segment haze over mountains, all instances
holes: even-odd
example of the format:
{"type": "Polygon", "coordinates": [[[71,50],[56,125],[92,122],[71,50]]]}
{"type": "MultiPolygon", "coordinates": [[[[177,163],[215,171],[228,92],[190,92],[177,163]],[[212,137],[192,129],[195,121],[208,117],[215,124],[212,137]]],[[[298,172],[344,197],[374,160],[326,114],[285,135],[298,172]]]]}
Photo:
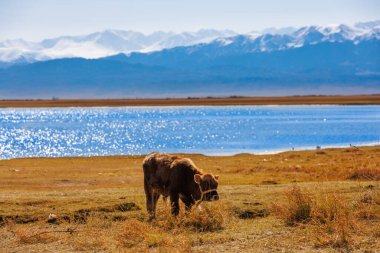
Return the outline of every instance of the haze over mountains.
{"type": "Polygon", "coordinates": [[[49,98],[53,96],[73,98],[114,97],[170,97],[248,95],[356,94],[380,93],[380,21],[357,23],[354,27],[343,25],[310,26],[301,28],[267,29],[260,33],[238,34],[232,31],[203,30],[193,33],[183,33],[179,34],[160,32],[149,35],[133,32],[109,30],[84,36],[66,36],[35,43],[26,42],[21,40],[0,42],[0,59],[3,63],[0,72],[0,98],[49,98]]]}

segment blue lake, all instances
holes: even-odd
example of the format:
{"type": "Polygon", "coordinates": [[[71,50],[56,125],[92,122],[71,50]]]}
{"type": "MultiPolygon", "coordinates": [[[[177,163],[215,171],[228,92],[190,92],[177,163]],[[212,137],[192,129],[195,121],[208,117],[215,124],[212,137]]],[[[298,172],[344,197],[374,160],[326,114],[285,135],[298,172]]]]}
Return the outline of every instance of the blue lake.
{"type": "Polygon", "coordinates": [[[10,108],[0,109],[0,160],[19,157],[47,157],[109,155],[130,154],[144,154],[154,151],[178,153],[200,153],[213,155],[232,154],[247,152],[252,153],[270,153],[287,150],[315,149],[316,146],[327,147],[336,147],[352,145],[369,145],[380,144],[380,106],[212,106],[203,106],[195,107],[188,106],[184,107],[108,107],[86,108],[26,108],[18,109],[10,108]]]}

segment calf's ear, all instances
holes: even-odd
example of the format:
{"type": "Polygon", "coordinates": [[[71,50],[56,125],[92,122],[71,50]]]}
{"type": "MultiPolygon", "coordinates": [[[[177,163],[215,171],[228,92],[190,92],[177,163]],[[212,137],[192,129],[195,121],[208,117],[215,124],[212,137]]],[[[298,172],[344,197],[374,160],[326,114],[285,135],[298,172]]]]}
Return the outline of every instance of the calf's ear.
{"type": "Polygon", "coordinates": [[[216,175],[214,177],[217,181],[219,177],[219,175],[216,175]]]}
{"type": "Polygon", "coordinates": [[[194,177],[194,181],[198,184],[200,184],[201,180],[201,175],[199,174],[195,174],[194,177]]]}

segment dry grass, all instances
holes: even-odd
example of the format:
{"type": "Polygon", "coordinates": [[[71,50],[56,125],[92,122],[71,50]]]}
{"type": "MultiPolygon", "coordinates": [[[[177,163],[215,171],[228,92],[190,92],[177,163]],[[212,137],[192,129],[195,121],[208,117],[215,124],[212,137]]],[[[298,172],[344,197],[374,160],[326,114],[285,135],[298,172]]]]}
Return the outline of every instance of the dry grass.
{"type": "Polygon", "coordinates": [[[187,230],[195,232],[215,232],[223,229],[226,221],[231,215],[229,211],[223,203],[224,202],[214,202],[210,203],[202,203],[201,210],[195,207],[191,210],[187,212],[182,212],[176,217],[172,217],[170,210],[169,205],[159,209],[157,213],[157,219],[153,221],[153,225],[155,225],[166,231],[170,231],[174,229],[180,229],[187,230]]]}
{"type": "Polygon", "coordinates": [[[374,221],[380,220],[380,214],[379,210],[380,206],[380,192],[378,189],[377,191],[371,190],[367,190],[362,193],[358,200],[355,204],[355,214],[354,212],[355,217],[361,220],[365,220],[374,221]]]}
{"type": "Polygon", "coordinates": [[[380,246],[380,183],[367,175],[353,180],[347,180],[353,172],[364,168],[372,171],[380,165],[380,147],[365,147],[364,148],[330,149],[319,151],[286,152],[281,154],[260,156],[244,154],[234,156],[214,157],[199,155],[188,155],[201,168],[220,175],[220,201],[201,203],[202,212],[195,208],[186,214],[182,205],[179,217],[171,217],[169,204],[159,201],[156,220],[149,224],[145,208],[145,198],[142,185],[141,156],[42,159],[20,159],[0,161],[0,248],[12,252],[211,252],[267,252],[356,251],[372,251],[380,246]],[[59,224],[48,224],[47,220],[50,213],[57,215],[59,224]]]}
{"type": "Polygon", "coordinates": [[[309,229],[314,232],[312,236],[316,239],[315,247],[330,247],[344,249],[348,251],[361,244],[356,240],[359,236],[364,234],[371,238],[371,234],[379,224],[380,206],[379,196],[380,190],[367,190],[363,192],[353,200],[349,200],[341,193],[328,191],[324,189],[314,190],[311,192],[294,185],[284,193],[285,202],[274,203],[272,206],[272,212],[284,221],[286,225],[293,226],[305,225],[310,227],[309,229]],[[367,221],[372,221],[371,227],[368,225],[367,221]]]}
{"type": "Polygon", "coordinates": [[[280,217],[285,221],[287,225],[293,226],[299,223],[305,223],[311,220],[312,216],[312,212],[313,202],[312,198],[308,192],[302,192],[298,186],[294,186],[285,193],[285,198],[287,202],[286,204],[281,204],[273,203],[271,210],[274,214],[280,217]]]}
{"type": "Polygon", "coordinates": [[[327,193],[320,196],[313,211],[313,224],[317,227],[317,231],[320,231],[319,236],[316,237],[318,241],[317,246],[323,246],[330,245],[334,247],[345,248],[349,248],[350,238],[355,231],[356,226],[356,222],[352,214],[353,209],[342,194],[332,193],[327,193]]]}
{"type": "Polygon", "coordinates": [[[154,249],[160,252],[191,252],[191,245],[189,240],[183,235],[179,235],[173,232],[164,231],[160,228],[148,223],[136,220],[129,220],[124,223],[120,233],[117,238],[121,246],[128,249],[139,252],[147,251],[150,249],[154,249]]]}
{"type": "Polygon", "coordinates": [[[368,168],[359,168],[353,169],[350,173],[348,177],[348,179],[353,180],[375,180],[379,181],[380,179],[380,168],[370,168],[366,167],[368,168]]]}
{"type": "Polygon", "coordinates": [[[20,227],[20,226],[14,228],[14,233],[16,237],[18,242],[22,244],[48,243],[51,242],[58,240],[59,239],[53,235],[55,234],[50,233],[46,233],[42,232],[35,228],[31,227],[20,227]]]}

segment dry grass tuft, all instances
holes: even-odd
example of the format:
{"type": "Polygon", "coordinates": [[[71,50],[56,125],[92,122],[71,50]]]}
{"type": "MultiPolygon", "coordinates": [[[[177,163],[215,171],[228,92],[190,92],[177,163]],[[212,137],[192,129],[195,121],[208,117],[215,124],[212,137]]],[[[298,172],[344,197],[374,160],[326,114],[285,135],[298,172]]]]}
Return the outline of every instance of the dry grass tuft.
{"type": "Polygon", "coordinates": [[[170,232],[164,231],[158,227],[148,223],[135,220],[126,220],[121,231],[117,238],[118,241],[121,247],[127,248],[138,252],[145,251],[152,249],[158,250],[160,252],[191,252],[191,245],[185,236],[180,235],[170,232]]]}
{"type": "Polygon", "coordinates": [[[157,216],[157,220],[154,221],[155,224],[163,229],[168,231],[174,229],[185,229],[197,232],[212,232],[217,231],[223,229],[225,222],[225,218],[231,216],[230,212],[225,207],[221,202],[214,202],[210,203],[204,202],[201,206],[201,211],[197,207],[193,207],[190,211],[186,212],[181,212],[177,217],[173,217],[170,212],[170,208],[169,205],[163,208],[158,209],[157,216]]]}
{"type": "Polygon", "coordinates": [[[219,202],[202,203],[202,211],[195,207],[187,212],[183,211],[176,217],[172,217],[169,205],[160,206],[157,210],[157,218],[150,223],[145,221],[131,220],[125,221],[119,236],[117,236],[117,240],[122,247],[139,251],[146,251],[154,248],[160,252],[191,252],[191,242],[187,235],[192,232],[212,232],[222,230],[224,225],[226,217],[230,216],[229,211],[219,202]]]}
{"type": "Polygon", "coordinates": [[[350,172],[347,178],[347,179],[354,180],[380,180],[380,170],[379,168],[367,167],[363,167],[361,168],[356,168],[351,171],[350,172]]]}
{"type": "Polygon", "coordinates": [[[97,217],[88,217],[86,224],[75,225],[78,229],[75,233],[67,235],[67,240],[71,242],[71,246],[77,251],[94,252],[98,252],[113,251],[116,243],[112,235],[117,231],[116,227],[111,221],[107,220],[100,219],[97,217]]]}
{"type": "Polygon", "coordinates": [[[285,221],[287,225],[293,226],[299,223],[303,223],[308,222],[311,218],[312,204],[312,198],[310,197],[310,193],[301,191],[301,190],[298,186],[294,186],[284,194],[287,200],[287,204],[279,204],[273,203],[271,208],[271,212],[280,217],[285,221]]]}
{"type": "Polygon", "coordinates": [[[202,206],[202,210],[198,210],[197,208],[193,208],[189,213],[181,217],[180,224],[197,232],[212,232],[217,231],[222,229],[225,221],[225,217],[231,216],[224,206],[220,203],[204,203],[202,206]]]}
{"type": "Polygon", "coordinates": [[[104,251],[108,249],[110,245],[113,245],[113,241],[106,235],[105,235],[104,231],[100,231],[96,228],[92,228],[85,231],[86,232],[79,233],[71,238],[72,244],[75,249],[75,251],[96,252],[104,251]]]}
{"type": "Polygon", "coordinates": [[[369,190],[364,192],[360,195],[359,199],[355,204],[355,215],[358,219],[374,221],[379,219],[380,217],[380,192],[375,190],[369,190]]]}
{"type": "Polygon", "coordinates": [[[340,248],[348,248],[350,239],[350,235],[356,227],[356,222],[352,214],[352,207],[345,198],[341,194],[333,193],[324,193],[317,197],[317,200],[314,207],[313,205],[312,220],[313,224],[319,232],[316,237],[318,242],[315,246],[325,246],[329,245],[340,248]]]}
{"type": "Polygon", "coordinates": [[[49,233],[41,232],[40,230],[33,228],[22,226],[18,226],[13,228],[13,232],[18,242],[22,244],[27,244],[48,243],[53,242],[57,240],[59,239],[51,233],[49,233]]]}
{"type": "Polygon", "coordinates": [[[348,201],[343,195],[335,192],[325,192],[323,191],[311,193],[294,185],[292,188],[285,193],[285,203],[274,203],[272,206],[272,212],[277,216],[284,220],[285,224],[293,226],[302,223],[310,226],[314,233],[316,240],[316,247],[323,247],[330,246],[350,250],[354,240],[360,232],[360,228],[369,227],[365,224],[361,224],[362,220],[369,220],[372,222],[378,222],[380,209],[379,207],[380,201],[379,192],[373,190],[362,193],[357,200],[348,201]]]}

